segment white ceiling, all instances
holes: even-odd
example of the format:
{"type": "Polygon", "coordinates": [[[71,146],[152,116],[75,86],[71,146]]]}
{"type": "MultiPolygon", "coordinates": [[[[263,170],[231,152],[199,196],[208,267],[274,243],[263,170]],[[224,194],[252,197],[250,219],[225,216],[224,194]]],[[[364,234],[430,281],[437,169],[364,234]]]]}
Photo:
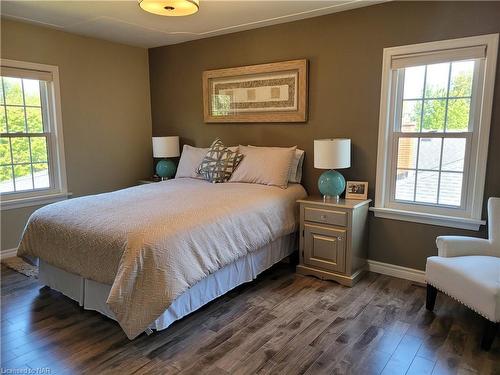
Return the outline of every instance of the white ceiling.
{"type": "Polygon", "coordinates": [[[68,0],[51,1],[39,0],[33,1],[1,0],[1,13],[3,17],[37,24],[69,32],[126,44],[150,48],[239,31],[342,11],[375,4],[383,1],[345,0],[276,0],[200,0],[200,11],[194,15],[183,17],[167,17],[150,14],[140,9],[136,0],[118,1],[114,0],[102,1],[90,1],[68,0]]]}

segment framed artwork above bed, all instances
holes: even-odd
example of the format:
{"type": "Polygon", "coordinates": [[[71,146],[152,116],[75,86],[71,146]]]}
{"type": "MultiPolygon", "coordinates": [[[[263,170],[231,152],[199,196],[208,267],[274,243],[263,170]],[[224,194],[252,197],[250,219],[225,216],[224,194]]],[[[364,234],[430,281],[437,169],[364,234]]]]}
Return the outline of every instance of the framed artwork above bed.
{"type": "Polygon", "coordinates": [[[307,121],[307,74],[308,64],[306,59],[281,62],[205,71],[203,73],[203,87],[204,119],[205,123],[231,122],[303,122],[307,121]]]}

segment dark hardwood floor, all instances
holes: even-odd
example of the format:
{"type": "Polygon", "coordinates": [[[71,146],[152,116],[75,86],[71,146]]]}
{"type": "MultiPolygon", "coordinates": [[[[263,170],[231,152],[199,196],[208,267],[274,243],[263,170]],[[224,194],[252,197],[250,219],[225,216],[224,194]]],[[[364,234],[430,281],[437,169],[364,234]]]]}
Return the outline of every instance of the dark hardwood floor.
{"type": "Polygon", "coordinates": [[[1,284],[1,355],[2,373],[8,373],[8,369],[38,369],[38,374],[131,374],[265,374],[269,373],[300,374],[500,374],[500,339],[498,335],[489,353],[479,350],[481,320],[476,314],[442,294],[438,296],[435,313],[425,311],[425,288],[400,279],[369,273],[352,289],[334,283],[294,274],[289,266],[280,264],[262,275],[255,281],[240,287],[163,331],[129,341],[115,322],[97,313],[83,310],[75,303],[59,293],[46,288],[41,289],[36,281],[2,266],[1,284]]]}

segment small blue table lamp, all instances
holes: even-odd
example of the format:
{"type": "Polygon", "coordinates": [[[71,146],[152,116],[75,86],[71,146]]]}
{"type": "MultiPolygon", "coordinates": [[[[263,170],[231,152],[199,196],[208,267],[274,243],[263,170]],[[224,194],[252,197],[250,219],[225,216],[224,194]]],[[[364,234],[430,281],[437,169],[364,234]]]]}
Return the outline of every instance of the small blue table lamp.
{"type": "Polygon", "coordinates": [[[321,175],[318,181],[318,186],[319,190],[323,196],[324,200],[333,200],[338,201],[340,195],[344,192],[346,185],[345,178],[338,172],[335,169],[349,168],[351,163],[351,139],[326,139],[314,140],[314,167],[318,169],[329,169],[321,175]]]}
{"type": "Polygon", "coordinates": [[[180,156],[179,145],[179,136],[169,136],[167,137],[153,137],[153,158],[163,158],[156,165],[156,173],[162,180],[166,180],[175,176],[176,170],[176,166],[174,162],[170,159],[164,159],[167,158],[171,158],[180,156]]]}

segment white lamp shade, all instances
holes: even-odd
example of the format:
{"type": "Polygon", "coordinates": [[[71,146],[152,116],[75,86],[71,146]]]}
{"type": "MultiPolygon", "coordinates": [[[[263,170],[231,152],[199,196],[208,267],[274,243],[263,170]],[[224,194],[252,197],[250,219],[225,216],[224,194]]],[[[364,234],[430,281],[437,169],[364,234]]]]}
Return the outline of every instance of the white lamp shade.
{"type": "Polygon", "coordinates": [[[153,157],[158,158],[177,157],[180,155],[179,144],[179,136],[169,136],[167,137],[152,137],[153,143],[153,157]]]}
{"type": "Polygon", "coordinates": [[[319,140],[314,140],[314,167],[318,169],[336,169],[349,168],[351,164],[351,139],[321,139],[319,140]]]}

